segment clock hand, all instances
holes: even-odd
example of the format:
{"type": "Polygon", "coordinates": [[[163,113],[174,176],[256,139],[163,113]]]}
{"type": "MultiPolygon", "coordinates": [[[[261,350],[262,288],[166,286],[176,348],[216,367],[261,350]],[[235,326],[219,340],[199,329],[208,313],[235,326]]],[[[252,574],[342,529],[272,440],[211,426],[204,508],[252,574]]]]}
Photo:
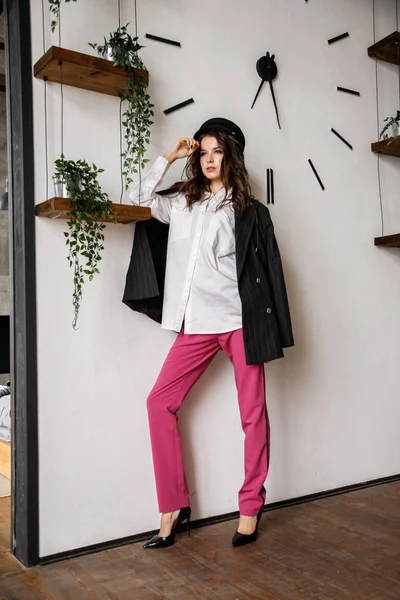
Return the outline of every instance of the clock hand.
{"type": "Polygon", "coordinates": [[[251,108],[251,110],[254,106],[260,92],[265,82],[265,80],[262,80],[259,87],[253,102],[251,108]]]}
{"type": "Polygon", "coordinates": [[[273,205],[274,203],[274,181],[273,170],[271,167],[270,171],[270,175],[271,195],[271,201],[273,205]]]}
{"type": "Polygon", "coordinates": [[[265,82],[269,82],[279,128],[281,129],[277,105],[273,87],[272,82],[276,78],[278,71],[275,61],[275,55],[268,52],[266,52],[265,56],[260,57],[256,64],[256,69],[258,74],[262,81],[259,87],[251,108],[254,106],[258,96],[265,82]]]}
{"type": "Polygon", "coordinates": [[[275,108],[277,118],[279,129],[281,129],[281,128],[278,111],[273,86],[272,81],[273,80],[269,81],[270,87],[271,92],[275,108]]]}

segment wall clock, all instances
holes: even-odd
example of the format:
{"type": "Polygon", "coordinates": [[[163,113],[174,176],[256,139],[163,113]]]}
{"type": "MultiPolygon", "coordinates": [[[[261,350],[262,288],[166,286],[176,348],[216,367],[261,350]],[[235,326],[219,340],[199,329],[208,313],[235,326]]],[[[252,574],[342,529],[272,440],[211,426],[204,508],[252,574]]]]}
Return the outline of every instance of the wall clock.
{"type": "MultiPolygon", "coordinates": [[[[278,128],[281,129],[277,100],[275,94],[273,82],[277,80],[278,70],[275,54],[268,50],[265,54],[258,59],[255,66],[255,73],[259,76],[261,80],[252,104],[251,110],[257,102],[261,102],[262,92],[265,82],[269,84],[270,91],[273,107],[275,111],[278,128]]],[[[274,177],[272,168],[266,168],[266,204],[275,203],[274,194],[274,177]]],[[[150,40],[160,43],[172,45],[181,48],[181,42],[147,33],[146,32],[145,37],[150,40]]],[[[194,103],[194,99],[191,97],[163,110],[164,114],[168,115],[189,105],[194,103]]],[[[308,161],[310,169],[319,185],[322,191],[326,189],[321,177],[311,157],[308,161]]],[[[336,129],[332,127],[330,131],[350,150],[354,150],[352,144],[340,133],[336,129]]],[[[350,34],[347,31],[327,40],[328,45],[335,44],[348,38],[350,34]]],[[[340,93],[349,94],[358,97],[361,95],[359,91],[347,88],[337,84],[336,91],[340,93]]],[[[265,103],[265,109],[269,110],[267,103],[265,103]]],[[[279,85],[279,81],[277,81],[277,88],[279,85]]]]}

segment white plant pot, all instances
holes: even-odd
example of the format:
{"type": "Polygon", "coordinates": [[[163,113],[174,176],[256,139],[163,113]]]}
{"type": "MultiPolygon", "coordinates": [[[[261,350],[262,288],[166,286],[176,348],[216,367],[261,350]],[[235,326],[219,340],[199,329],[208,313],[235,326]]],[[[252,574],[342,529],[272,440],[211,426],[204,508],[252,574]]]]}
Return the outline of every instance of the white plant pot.
{"type": "Polygon", "coordinates": [[[392,123],[391,126],[391,131],[392,137],[395,137],[400,135],[400,124],[398,123],[392,123]]]}
{"type": "Polygon", "coordinates": [[[106,51],[104,53],[100,54],[102,58],[103,58],[112,62],[114,62],[112,47],[107,47],[106,51]]]}
{"type": "Polygon", "coordinates": [[[65,183],[56,183],[54,180],[54,185],[55,197],[64,198],[70,198],[70,195],[68,191],[65,183]]]}

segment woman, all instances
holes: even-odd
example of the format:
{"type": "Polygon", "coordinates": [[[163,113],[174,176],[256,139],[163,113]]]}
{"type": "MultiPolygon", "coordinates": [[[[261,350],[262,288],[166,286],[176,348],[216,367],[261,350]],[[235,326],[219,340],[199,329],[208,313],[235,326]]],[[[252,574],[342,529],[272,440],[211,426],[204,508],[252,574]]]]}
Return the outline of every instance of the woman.
{"type": "Polygon", "coordinates": [[[255,541],[266,494],[264,484],[268,472],[269,454],[269,428],[265,397],[264,362],[283,356],[283,348],[293,345],[289,310],[280,258],[268,209],[252,197],[244,157],[245,138],[240,128],[228,119],[215,118],[205,122],[192,138],[180,138],[163,156],[157,159],[142,182],[131,194],[132,202],[151,207],[153,218],[169,226],[167,243],[163,245],[162,236],[153,235],[151,222],[137,225],[133,250],[123,301],[131,307],[161,321],[162,327],[178,333],[147,402],[154,468],[161,521],[160,530],[144,547],[157,548],[173,545],[178,525],[190,520],[189,496],[183,466],[181,443],[176,414],[186,395],[221,348],[234,366],[242,426],[245,434],[245,480],[239,492],[240,521],[231,543],[237,547],[255,541]],[[182,158],[188,159],[186,167],[187,180],[176,184],[161,195],[157,191],[170,164],[182,158]],[[162,312],[157,314],[157,300],[162,312]]]}

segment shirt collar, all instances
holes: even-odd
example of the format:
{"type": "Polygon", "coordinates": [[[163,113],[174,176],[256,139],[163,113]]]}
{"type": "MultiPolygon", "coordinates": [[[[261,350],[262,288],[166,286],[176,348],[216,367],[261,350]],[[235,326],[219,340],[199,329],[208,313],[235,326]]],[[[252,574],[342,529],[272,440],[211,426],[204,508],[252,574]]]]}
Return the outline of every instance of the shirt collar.
{"type": "MultiPolygon", "coordinates": [[[[206,193],[203,200],[207,202],[207,210],[212,210],[216,208],[220,202],[224,200],[226,191],[223,187],[218,193],[214,195],[212,194],[206,193]]],[[[227,193],[227,199],[231,199],[232,197],[232,189],[229,189],[227,193]]]]}

